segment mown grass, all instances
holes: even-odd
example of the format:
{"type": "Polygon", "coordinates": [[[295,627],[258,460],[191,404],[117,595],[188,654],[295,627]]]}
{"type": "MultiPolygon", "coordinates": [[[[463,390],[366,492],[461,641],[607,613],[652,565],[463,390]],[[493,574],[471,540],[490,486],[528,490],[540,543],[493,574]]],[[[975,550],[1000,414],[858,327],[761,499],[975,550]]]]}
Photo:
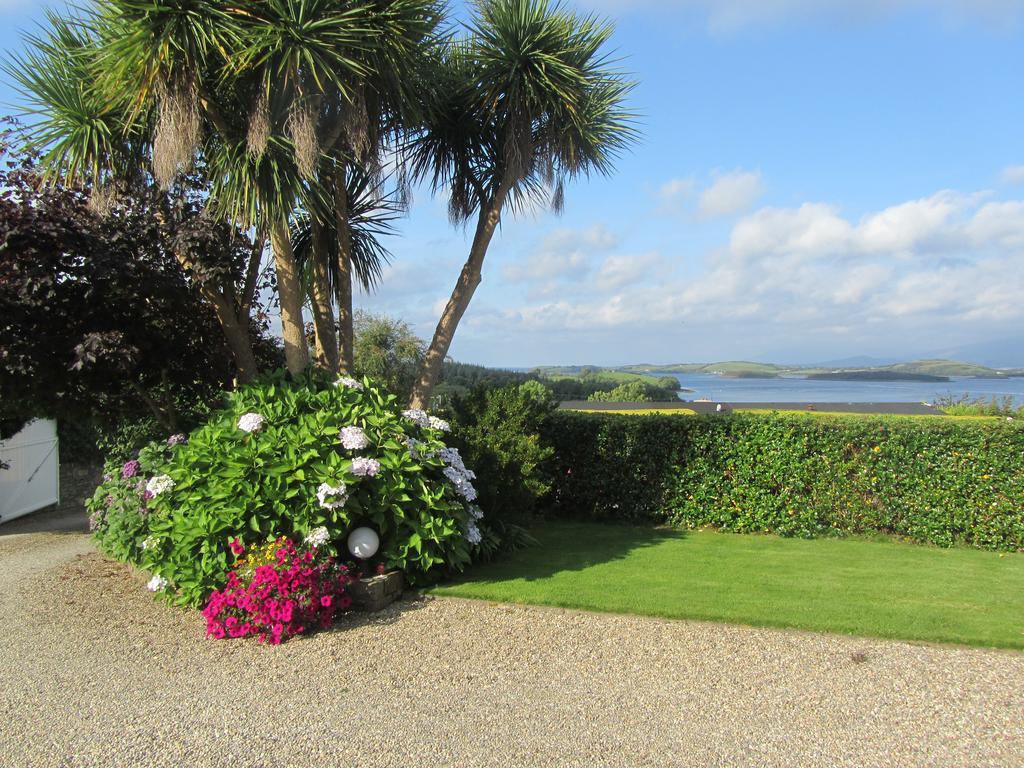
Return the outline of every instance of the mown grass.
{"type": "Polygon", "coordinates": [[[1004,554],[960,548],[946,549],[887,541],[856,539],[795,540],[763,535],[726,534],[708,531],[684,532],[645,527],[550,521],[533,532],[540,543],[491,564],[478,565],[457,580],[431,589],[437,595],[685,619],[694,619],[910,640],[1024,649],[1024,554],[1004,554]]]}

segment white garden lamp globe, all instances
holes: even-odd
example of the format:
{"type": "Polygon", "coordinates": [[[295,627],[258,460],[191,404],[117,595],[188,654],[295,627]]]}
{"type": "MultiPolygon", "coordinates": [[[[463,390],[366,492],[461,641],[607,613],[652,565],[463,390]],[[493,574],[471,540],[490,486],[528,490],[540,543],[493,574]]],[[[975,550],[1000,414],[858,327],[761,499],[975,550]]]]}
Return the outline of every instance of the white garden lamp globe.
{"type": "Polygon", "coordinates": [[[347,543],[348,549],[351,554],[357,558],[365,560],[374,556],[377,552],[379,548],[380,542],[378,534],[372,529],[367,527],[361,527],[352,531],[348,538],[347,543]]]}

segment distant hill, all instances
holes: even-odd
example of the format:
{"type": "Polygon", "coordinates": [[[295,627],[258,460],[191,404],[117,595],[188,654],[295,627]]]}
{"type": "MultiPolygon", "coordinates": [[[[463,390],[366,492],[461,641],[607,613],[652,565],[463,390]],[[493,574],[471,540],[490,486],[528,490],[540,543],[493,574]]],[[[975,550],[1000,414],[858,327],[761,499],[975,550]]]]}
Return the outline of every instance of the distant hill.
{"type": "Polygon", "coordinates": [[[695,373],[752,378],[759,376],[766,378],[773,378],[788,370],[783,366],[745,361],[725,361],[714,363],[708,363],[680,364],[660,366],[646,364],[625,366],[617,370],[638,373],[664,372],[669,373],[695,373]]]}
{"type": "Polygon", "coordinates": [[[872,372],[948,377],[1000,378],[1024,375],[1024,369],[1001,370],[977,364],[944,359],[924,359],[914,361],[872,366],[859,364],[843,365],[789,366],[744,361],[726,361],[714,363],[685,363],[659,366],[648,364],[625,366],[617,370],[638,373],[696,373],[745,378],[774,378],[780,376],[808,376],[814,374],[830,374],[867,371],[872,372]]]}
{"type": "Polygon", "coordinates": [[[809,380],[854,381],[907,381],[930,382],[948,382],[952,380],[948,377],[930,374],[884,370],[851,370],[845,371],[818,373],[810,373],[805,377],[809,380]]]}

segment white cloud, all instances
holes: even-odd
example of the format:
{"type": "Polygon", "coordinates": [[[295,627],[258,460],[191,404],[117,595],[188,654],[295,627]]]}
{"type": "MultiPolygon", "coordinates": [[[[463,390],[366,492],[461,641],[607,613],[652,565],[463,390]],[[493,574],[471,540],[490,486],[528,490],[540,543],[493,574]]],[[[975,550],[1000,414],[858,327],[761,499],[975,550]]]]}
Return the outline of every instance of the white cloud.
{"type": "Polygon", "coordinates": [[[1003,169],[1000,176],[1003,183],[1010,185],[1019,185],[1024,184],[1024,165],[1012,165],[1003,169]]]}
{"type": "Polygon", "coordinates": [[[595,285],[599,290],[608,291],[617,289],[649,279],[651,271],[659,268],[661,257],[656,253],[652,252],[635,255],[612,255],[605,259],[596,276],[595,285]]]}
{"type": "Polygon", "coordinates": [[[661,211],[666,212],[672,212],[680,210],[685,203],[692,197],[696,187],[696,181],[691,177],[685,178],[674,178],[662,184],[658,191],[658,197],[661,202],[661,211]]]}
{"type": "Polygon", "coordinates": [[[737,170],[731,172],[717,175],[713,183],[701,193],[698,204],[698,215],[704,219],[735,214],[750,209],[764,193],[764,185],[760,172],[749,172],[737,170]]]}
{"type": "Polygon", "coordinates": [[[494,321],[532,331],[668,328],[682,323],[712,329],[738,326],[786,335],[802,335],[815,328],[849,336],[868,332],[887,336],[897,329],[917,328],[928,339],[954,329],[1014,329],[1024,316],[1024,201],[986,201],[988,194],[966,194],[945,189],[925,198],[902,202],[851,220],[834,205],[810,202],[794,208],[763,208],[735,222],[727,244],[706,254],[704,270],[683,280],[670,270],[671,262],[659,254],[609,255],[578,294],[548,302],[541,301],[495,315],[494,321]]]}
{"type": "Polygon", "coordinates": [[[507,265],[504,269],[504,277],[511,282],[533,282],[542,283],[565,279],[578,279],[589,273],[593,265],[594,254],[610,250],[617,245],[617,239],[604,225],[598,224],[584,230],[558,229],[545,236],[539,247],[522,260],[507,265]]]}

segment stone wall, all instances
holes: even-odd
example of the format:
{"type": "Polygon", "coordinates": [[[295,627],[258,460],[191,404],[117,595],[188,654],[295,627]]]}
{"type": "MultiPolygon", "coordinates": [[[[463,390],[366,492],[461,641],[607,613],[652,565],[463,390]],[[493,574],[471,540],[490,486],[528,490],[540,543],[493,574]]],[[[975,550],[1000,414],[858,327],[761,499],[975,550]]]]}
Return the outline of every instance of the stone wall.
{"type": "Polygon", "coordinates": [[[62,461],[60,465],[60,504],[48,507],[46,511],[56,511],[62,515],[80,514],[85,518],[84,502],[93,495],[102,478],[102,466],[98,465],[67,463],[62,461]]]}

